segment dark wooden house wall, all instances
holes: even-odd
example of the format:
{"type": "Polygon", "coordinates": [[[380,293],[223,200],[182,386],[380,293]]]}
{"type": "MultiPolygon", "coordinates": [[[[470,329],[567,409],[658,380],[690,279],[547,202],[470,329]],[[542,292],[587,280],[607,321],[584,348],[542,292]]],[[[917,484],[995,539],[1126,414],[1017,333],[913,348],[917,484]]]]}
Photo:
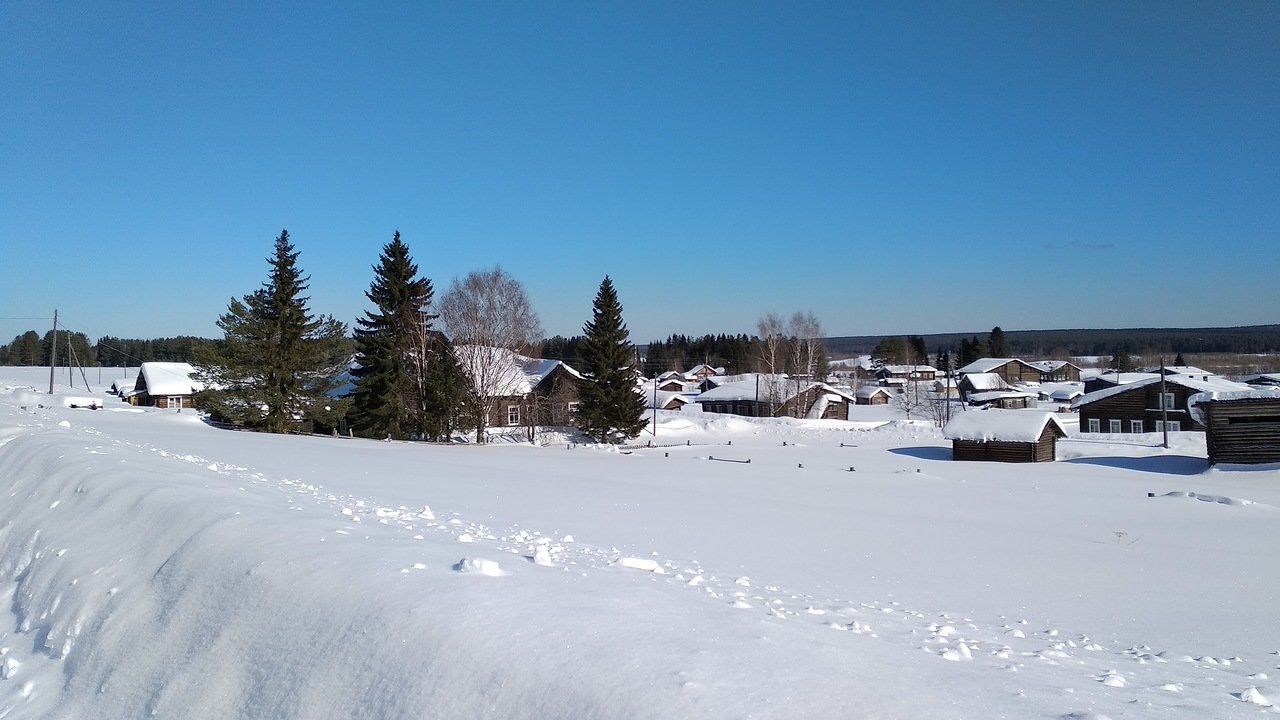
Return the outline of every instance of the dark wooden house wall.
{"type": "MultiPolygon", "coordinates": [[[[1155,383],[1124,391],[1103,399],[1079,406],[1080,428],[1081,432],[1089,432],[1089,419],[1099,419],[1101,432],[1108,433],[1109,421],[1113,419],[1121,420],[1121,432],[1131,432],[1131,421],[1140,419],[1143,423],[1143,432],[1156,432],[1156,422],[1163,419],[1159,404],[1160,383],[1155,383]]],[[[1174,394],[1174,406],[1167,413],[1167,420],[1179,422],[1181,431],[1197,429],[1186,409],[1188,398],[1199,391],[1170,383],[1166,386],[1166,392],[1174,394]]]]}
{"type": "Polygon", "coordinates": [[[1254,464],[1259,463],[1280,463],[1280,400],[1243,400],[1239,401],[1215,401],[1204,405],[1206,421],[1206,438],[1209,462],[1213,464],[1222,463],[1254,464]]]}

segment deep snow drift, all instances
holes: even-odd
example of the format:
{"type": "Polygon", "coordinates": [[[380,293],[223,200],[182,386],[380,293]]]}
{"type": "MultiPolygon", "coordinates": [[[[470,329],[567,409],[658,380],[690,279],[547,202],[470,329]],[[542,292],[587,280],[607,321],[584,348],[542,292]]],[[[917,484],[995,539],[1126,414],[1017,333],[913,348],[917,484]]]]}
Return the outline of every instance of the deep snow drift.
{"type": "Polygon", "coordinates": [[[570,445],[433,446],[330,438],[269,436],[212,429],[193,414],[135,409],[84,388],[47,395],[48,370],[0,368],[0,591],[9,615],[0,625],[0,717],[519,718],[1142,718],[1269,717],[1280,713],[1280,591],[1280,469],[1207,469],[1200,436],[1181,432],[1167,452],[1153,435],[1065,441],[1054,464],[954,463],[938,429],[894,419],[888,408],[855,408],[857,422],[757,420],[679,412],[660,413],[653,447],[626,451],[570,445]],[[106,399],[102,410],[82,409],[93,396],[106,399]]]}

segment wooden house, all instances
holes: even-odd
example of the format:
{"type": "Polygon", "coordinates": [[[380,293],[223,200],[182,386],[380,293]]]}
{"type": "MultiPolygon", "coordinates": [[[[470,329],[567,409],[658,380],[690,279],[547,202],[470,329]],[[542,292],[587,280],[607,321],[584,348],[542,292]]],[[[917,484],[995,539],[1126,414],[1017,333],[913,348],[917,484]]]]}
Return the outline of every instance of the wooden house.
{"type": "Polygon", "coordinates": [[[968,461],[1030,462],[1053,462],[1056,458],[1056,441],[1066,436],[1065,430],[1052,413],[988,410],[962,412],[944,426],[944,436],[953,442],[953,460],[968,461]]]}
{"type": "Polygon", "coordinates": [[[1231,392],[1202,393],[1189,399],[1192,417],[1205,428],[1209,464],[1227,463],[1239,464],[1280,463],[1280,390],[1269,389],[1231,392]]]}
{"type": "Polygon", "coordinates": [[[1017,358],[984,358],[973,362],[959,369],[959,374],[964,375],[992,373],[998,375],[1008,384],[1040,382],[1042,375],[1041,369],[1017,358]]]}
{"type": "Polygon", "coordinates": [[[464,373],[483,377],[476,384],[486,388],[490,406],[487,422],[488,427],[507,427],[544,425],[565,426],[575,424],[581,388],[588,381],[581,373],[559,360],[529,358],[504,349],[460,344],[454,348],[464,373]]]}
{"type": "Polygon", "coordinates": [[[883,365],[875,371],[875,378],[887,385],[885,381],[893,379],[908,381],[932,381],[939,373],[938,369],[925,365],[883,365]]]}
{"type": "Polygon", "coordinates": [[[856,398],[825,383],[797,379],[775,374],[755,374],[711,388],[695,397],[694,402],[700,403],[704,412],[733,414],[751,417],[790,417],[820,419],[848,419],[848,406],[856,403],[856,398]]]}
{"type": "Polygon", "coordinates": [[[1108,372],[1083,376],[1084,393],[1088,394],[1103,389],[1140,382],[1160,377],[1157,373],[1135,372],[1113,372],[1108,372]]]}
{"type": "Polygon", "coordinates": [[[976,407],[988,407],[1004,409],[1025,409],[1032,406],[1033,395],[1030,393],[1012,390],[999,390],[987,392],[972,393],[967,396],[966,401],[976,407]]]}
{"type": "Polygon", "coordinates": [[[194,408],[193,395],[203,389],[203,384],[191,378],[195,371],[191,364],[179,362],[147,362],[142,363],[132,391],[125,393],[125,397],[131,405],[173,409],[194,408]]]}
{"type": "Polygon", "coordinates": [[[988,392],[1003,391],[1011,389],[1009,384],[999,375],[995,373],[971,373],[962,375],[956,385],[962,398],[968,398],[971,394],[988,392]]]}
{"type": "Polygon", "coordinates": [[[686,381],[694,383],[699,383],[711,377],[722,376],[726,374],[725,368],[716,368],[706,364],[700,364],[683,373],[683,376],[686,381]]]}
{"type": "Polygon", "coordinates": [[[1161,376],[1157,375],[1139,381],[1105,388],[1084,394],[1072,402],[1072,409],[1079,413],[1081,432],[1113,434],[1194,430],[1201,429],[1189,413],[1188,399],[1193,395],[1206,392],[1229,392],[1249,390],[1247,386],[1214,376],[1206,381],[1178,375],[1163,376],[1163,393],[1161,376]]]}
{"type": "Polygon", "coordinates": [[[881,405],[890,404],[894,391],[882,386],[864,386],[859,388],[855,393],[856,405],[881,405]]]}
{"type": "Polygon", "coordinates": [[[1039,382],[1044,383],[1079,382],[1081,378],[1081,368],[1068,361],[1056,360],[1045,360],[1041,361],[1032,361],[1027,364],[1039,369],[1041,374],[1039,382]]]}

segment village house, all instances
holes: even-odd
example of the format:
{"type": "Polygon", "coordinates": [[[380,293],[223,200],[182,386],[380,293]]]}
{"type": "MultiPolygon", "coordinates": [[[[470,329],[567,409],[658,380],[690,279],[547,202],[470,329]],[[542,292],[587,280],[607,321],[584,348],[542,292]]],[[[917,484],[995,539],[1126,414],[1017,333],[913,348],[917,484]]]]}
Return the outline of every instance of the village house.
{"type": "Polygon", "coordinates": [[[920,381],[930,381],[935,379],[939,372],[936,368],[925,365],[884,365],[875,370],[875,378],[883,385],[888,385],[888,380],[900,380],[909,382],[920,381]]]}
{"type": "Polygon", "coordinates": [[[972,373],[962,375],[956,385],[962,398],[967,399],[971,394],[1010,390],[1010,386],[1003,377],[995,373],[972,373]]]}
{"type": "Polygon", "coordinates": [[[1232,392],[1211,392],[1194,395],[1189,400],[1190,412],[1194,420],[1205,428],[1208,459],[1211,465],[1220,463],[1243,464],[1280,463],[1280,389],[1255,390],[1232,392]]]}
{"type": "Polygon", "coordinates": [[[147,362],[141,364],[133,389],[123,395],[131,405],[175,409],[179,410],[193,408],[193,395],[203,389],[203,385],[191,377],[196,371],[191,364],[180,362],[147,362]]]}
{"type": "Polygon", "coordinates": [[[1080,382],[1082,369],[1068,361],[1058,360],[1029,361],[1028,364],[1038,369],[1041,374],[1039,382],[1043,383],[1080,382]]]}
{"type": "Polygon", "coordinates": [[[982,358],[958,369],[959,375],[984,374],[990,373],[998,375],[1008,384],[1031,383],[1040,382],[1042,375],[1041,369],[1017,358],[982,358]]]}
{"type": "Polygon", "coordinates": [[[736,381],[725,383],[704,392],[694,398],[704,412],[733,414],[751,417],[790,417],[820,419],[847,419],[849,406],[857,403],[854,397],[825,383],[793,378],[775,374],[749,374],[736,381]]]}
{"type": "Polygon", "coordinates": [[[997,390],[969,394],[966,400],[968,404],[977,407],[987,407],[1005,409],[1025,409],[1031,406],[1035,396],[1030,393],[1016,390],[997,390]]]}
{"type": "Polygon", "coordinates": [[[944,437],[951,440],[953,445],[953,461],[1050,462],[1056,460],[1056,441],[1066,436],[1065,430],[1052,413],[989,410],[964,412],[953,417],[943,429],[944,437]]]}
{"type": "Polygon", "coordinates": [[[506,427],[543,425],[566,426],[575,424],[580,389],[588,380],[579,372],[560,360],[530,358],[504,349],[460,344],[454,348],[464,372],[482,374],[483,380],[480,384],[488,390],[488,396],[492,401],[487,422],[488,427],[506,427]]]}
{"type": "Polygon", "coordinates": [[[1192,430],[1201,429],[1189,413],[1188,398],[1199,393],[1247,391],[1250,387],[1215,376],[1209,376],[1208,381],[1179,375],[1168,375],[1163,377],[1157,376],[1089,392],[1074,400],[1071,408],[1079,413],[1081,432],[1113,434],[1192,430]]]}

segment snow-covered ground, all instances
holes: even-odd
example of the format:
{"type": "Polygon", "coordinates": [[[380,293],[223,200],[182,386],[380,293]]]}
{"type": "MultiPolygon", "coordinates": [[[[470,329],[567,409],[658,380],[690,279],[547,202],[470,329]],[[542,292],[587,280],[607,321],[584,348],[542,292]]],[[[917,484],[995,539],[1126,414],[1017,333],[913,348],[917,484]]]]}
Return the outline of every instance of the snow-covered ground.
{"type": "Polygon", "coordinates": [[[443,446],[243,433],[210,428],[194,413],[133,409],[102,393],[62,387],[48,396],[48,369],[0,368],[0,599],[10,615],[0,623],[0,718],[156,717],[165,718],[1247,718],[1280,716],[1280,468],[1208,470],[1201,435],[1177,432],[1168,451],[1155,435],[1066,440],[1053,464],[955,463],[938,429],[897,419],[887,407],[856,407],[854,422],[749,419],[662,411],[652,447],[623,451],[580,445],[443,446]],[[102,410],[70,409],[68,398],[105,397],[102,410]]]}

